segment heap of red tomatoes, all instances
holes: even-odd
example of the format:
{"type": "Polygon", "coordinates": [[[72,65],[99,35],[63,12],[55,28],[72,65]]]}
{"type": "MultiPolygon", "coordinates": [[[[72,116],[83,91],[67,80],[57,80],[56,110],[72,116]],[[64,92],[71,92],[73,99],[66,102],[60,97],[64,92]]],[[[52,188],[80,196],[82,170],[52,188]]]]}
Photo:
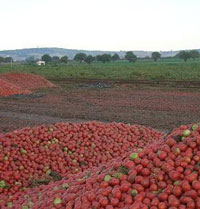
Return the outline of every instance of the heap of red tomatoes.
{"type": "MultiPolygon", "coordinates": [[[[1,199],[0,204],[1,208],[28,209],[28,208],[41,209],[55,208],[62,209],[141,209],[177,209],[200,209],[200,125],[194,124],[189,126],[182,126],[160,140],[156,140],[150,144],[143,146],[143,149],[134,147],[129,149],[124,156],[114,156],[109,162],[73,175],[68,175],[67,178],[38,187],[26,189],[24,192],[17,192],[13,195],[1,195],[1,199]]],[[[103,127],[106,129],[110,126],[114,128],[118,124],[108,124],[103,127]]],[[[136,131],[135,135],[141,131],[147,129],[141,128],[136,128],[140,131],[136,131]]],[[[155,135],[159,136],[159,134],[153,131],[155,135]]],[[[121,124],[123,128],[128,126],[121,124]]],[[[129,136],[129,132],[125,138],[129,136]]],[[[4,185],[1,181],[0,185],[4,185]]]]}
{"type": "Polygon", "coordinates": [[[19,94],[27,94],[31,93],[30,91],[22,88],[21,87],[7,81],[2,79],[0,79],[0,96],[7,96],[19,94]]]}
{"type": "Polygon", "coordinates": [[[150,128],[146,128],[142,126],[134,125],[126,125],[122,123],[109,123],[89,122],[87,123],[59,123],[52,125],[43,125],[38,127],[32,128],[29,127],[6,134],[0,138],[0,194],[10,195],[20,191],[26,190],[29,187],[33,187],[42,184],[47,184],[51,181],[56,181],[68,176],[85,170],[89,168],[97,167],[102,164],[106,163],[114,158],[123,156],[134,148],[143,148],[145,145],[161,138],[163,134],[150,128]]]}
{"type": "Polygon", "coordinates": [[[42,88],[48,88],[55,87],[55,85],[46,79],[41,76],[32,74],[24,73],[5,73],[7,74],[2,74],[0,75],[0,79],[4,79],[3,80],[15,85],[16,85],[22,88],[22,89],[26,89],[31,90],[42,88]]]}
{"type": "Polygon", "coordinates": [[[41,76],[32,74],[22,73],[9,73],[5,74],[1,74],[0,77],[0,96],[6,96],[22,94],[30,94],[32,90],[44,88],[48,88],[55,87],[55,85],[46,79],[41,76]]]}

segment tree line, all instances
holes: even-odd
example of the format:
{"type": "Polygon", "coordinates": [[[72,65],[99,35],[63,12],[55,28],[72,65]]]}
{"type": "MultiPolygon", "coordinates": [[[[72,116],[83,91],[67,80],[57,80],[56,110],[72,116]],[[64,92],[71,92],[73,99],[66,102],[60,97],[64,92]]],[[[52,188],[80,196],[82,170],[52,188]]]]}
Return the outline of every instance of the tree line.
{"type": "Polygon", "coordinates": [[[195,59],[200,57],[200,54],[198,50],[192,50],[188,51],[181,51],[176,55],[175,56],[175,57],[183,59],[185,62],[189,59],[195,59]]]}
{"type": "MultiPolygon", "coordinates": [[[[73,60],[81,63],[84,62],[89,64],[95,61],[101,62],[103,63],[120,60],[120,56],[116,53],[112,55],[108,54],[96,55],[98,56],[87,55],[84,53],[78,53],[74,56],[73,60]]],[[[175,58],[179,58],[185,60],[183,61],[188,61],[186,60],[191,59],[200,58],[200,54],[198,50],[192,50],[188,51],[180,51],[176,56],[175,54],[175,58]]],[[[60,62],[67,63],[68,61],[68,57],[66,56],[60,58],[56,56],[52,57],[49,55],[47,54],[42,56],[42,60],[48,63],[49,62],[60,62]]],[[[136,62],[138,58],[137,57],[132,51],[127,51],[129,52],[126,52],[124,59],[129,61],[130,62],[136,62]]],[[[159,59],[161,59],[161,54],[158,52],[153,52],[151,55],[151,57],[155,62],[159,59]]]]}
{"type": "MultiPolygon", "coordinates": [[[[89,55],[84,54],[86,53],[78,53],[74,56],[73,60],[81,63],[84,62],[89,64],[95,61],[99,61],[105,63],[105,62],[109,62],[113,61],[120,60],[120,58],[118,54],[111,55],[109,54],[104,54],[95,56],[89,55]]],[[[66,56],[64,56],[60,58],[58,56],[54,56],[52,57],[48,54],[46,54],[41,57],[41,60],[46,62],[47,63],[67,63],[68,61],[68,57],[66,56]]]]}
{"type": "MultiPolygon", "coordinates": [[[[120,56],[116,53],[112,55],[110,54],[103,54],[95,56],[89,55],[84,54],[86,53],[78,53],[74,56],[73,60],[80,63],[84,62],[88,64],[90,64],[95,61],[101,62],[103,63],[120,60],[120,56]]],[[[54,56],[52,57],[48,54],[46,54],[41,57],[41,60],[46,62],[47,63],[67,63],[68,61],[68,57],[66,56],[64,56],[60,58],[58,56],[54,56]]],[[[126,51],[125,59],[129,61],[130,62],[136,62],[137,58],[137,56],[131,51],[127,52],[126,51]]]]}
{"type": "MultiPolygon", "coordinates": [[[[88,64],[90,64],[95,61],[104,63],[114,61],[120,60],[121,59],[119,55],[116,53],[112,55],[110,54],[103,54],[95,56],[89,55],[84,54],[86,53],[78,53],[74,56],[73,60],[80,63],[84,62],[88,64]]],[[[194,50],[186,51],[182,50],[184,51],[181,51],[173,57],[183,59],[185,62],[190,59],[193,59],[200,58],[200,54],[198,50],[194,50]]],[[[53,63],[57,64],[59,63],[63,63],[67,64],[69,60],[67,56],[61,56],[63,57],[55,56],[51,56],[48,54],[44,54],[41,58],[41,60],[46,62],[47,64],[49,63],[53,63]]],[[[124,59],[129,61],[130,62],[136,62],[138,58],[137,57],[132,51],[127,51],[129,52],[126,52],[124,59]]],[[[158,52],[154,52],[151,54],[151,58],[156,62],[159,59],[161,59],[161,54],[158,52]]],[[[12,57],[1,57],[0,55],[0,63],[9,63],[13,61],[12,57]]],[[[37,61],[34,57],[30,57],[26,59],[27,64],[28,63],[34,63],[37,61]]],[[[147,58],[150,59],[150,57],[147,58]]]]}
{"type": "Polygon", "coordinates": [[[58,62],[63,63],[68,63],[68,57],[66,56],[62,56],[61,58],[57,56],[52,56],[52,57],[48,54],[44,54],[41,58],[41,60],[46,62],[47,63],[60,63],[58,62]]]}
{"type": "Polygon", "coordinates": [[[1,57],[0,55],[0,63],[9,63],[13,62],[13,61],[12,57],[1,57]]]}

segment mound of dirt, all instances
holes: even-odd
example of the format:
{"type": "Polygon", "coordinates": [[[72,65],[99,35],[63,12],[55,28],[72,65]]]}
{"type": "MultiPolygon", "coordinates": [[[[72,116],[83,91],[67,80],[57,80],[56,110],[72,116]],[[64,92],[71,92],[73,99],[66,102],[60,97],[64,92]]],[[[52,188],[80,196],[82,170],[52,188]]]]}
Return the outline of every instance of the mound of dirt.
{"type": "Polygon", "coordinates": [[[24,89],[19,86],[5,80],[1,79],[0,80],[0,96],[7,96],[21,94],[29,94],[32,92],[26,89],[24,89]]]}
{"type": "Polygon", "coordinates": [[[56,87],[55,85],[46,79],[41,76],[32,74],[22,73],[6,73],[8,74],[4,74],[0,75],[0,79],[4,79],[3,80],[18,86],[22,88],[22,89],[35,90],[35,89],[48,88],[56,87]]]}

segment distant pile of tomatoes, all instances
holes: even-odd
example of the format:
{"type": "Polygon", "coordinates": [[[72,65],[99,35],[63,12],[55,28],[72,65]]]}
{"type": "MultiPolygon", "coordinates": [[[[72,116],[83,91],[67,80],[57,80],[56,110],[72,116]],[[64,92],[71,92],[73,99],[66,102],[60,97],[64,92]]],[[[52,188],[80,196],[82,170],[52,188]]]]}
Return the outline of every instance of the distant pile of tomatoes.
{"type": "Polygon", "coordinates": [[[5,74],[1,74],[0,77],[0,96],[7,96],[21,94],[30,94],[32,90],[44,88],[50,88],[55,87],[55,85],[46,79],[41,76],[31,74],[21,73],[9,73],[5,74]]]}
{"type": "Polygon", "coordinates": [[[52,126],[43,126],[32,129],[29,128],[6,135],[1,141],[3,153],[11,153],[6,159],[2,158],[0,168],[4,167],[6,171],[1,177],[0,186],[2,190],[0,205],[3,209],[5,208],[24,209],[33,208],[86,209],[123,209],[166,209],[185,208],[200,209],[200,124],[193,124],[188,126],[184,125],[176,129],[170,134],[166,136],[154,130],[140,126],[135,126],[113,123],[107,124],[92,122],[83,124],[73,124],[59,123],[52,126]],[[33,173],[37,173],[36,177],[45,177],[43,170],[48,163],[50,163],[48,169],[60,173],[62,177],[56,181],[51,180],[48,185],[43,185],[32,188],[27,183],[29,178],[33,173]],[[19,165],[24,165],[23,171],[14,166],[15,156],[18,156],[19,165]],[[16,181],[23,184],[22,191],[18,191],[14,186],[16,181]],[[74,164],[70,164],[68,156],[74,155],[74,164]],[[85,160],[85,165],[79,164],[85,160]],[[64,164],[66,157],[68,164],[64,164]],[[63,153],[67,152],[67,155],[58,154],[63,153]],[[73,168],[78,168],[75,173],[73,168]],[[51,162],[47,160],[51,156],[51,162]],[[10,185],[6,190],[6,184],[10,185]],[[18,150],[13,155],[14,150],[18,150]],[[48,152],[44,151],[46,148],[48,152]]]}
{"type": "Polygon", "coordinates": [[[7,96],[21,94],[28,94],[32,93],[28,90],[25,90],[19,86],[15,85],[16,84],[11,83],[8,81],[1,79],[0,80],[0,96],[7,96]]]}

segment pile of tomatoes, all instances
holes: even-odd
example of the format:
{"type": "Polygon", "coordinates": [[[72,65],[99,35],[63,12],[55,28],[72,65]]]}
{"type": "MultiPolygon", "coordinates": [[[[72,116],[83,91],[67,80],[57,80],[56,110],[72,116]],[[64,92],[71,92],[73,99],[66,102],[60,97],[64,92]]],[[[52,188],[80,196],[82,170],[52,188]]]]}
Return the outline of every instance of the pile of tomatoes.
{"type": "Polygon", "coordinates": [[[0,78],[16,85],[19,86],[24,89],[32,90],[42,88],[48,88],[55,87],[55,85],[46,79],[41,76],[32,74],[24,73],[6,73],[8,74],[4,74],[0,75],[0,78]]]}
{"type": "Polygon", "coordinates": [[[19,86],[2,79],[0,79],[0,96],[7,96],[19,94],[29,94],[32,93],[28,90],[24,89],[19,86]]]}
{"type": "Polygon", "coordinates": [[[51,181],[61,180],[63,177],[68,178],[70,174],[76,174],[83,171],[106,163],[114,158],[123,156],[135,148],[142,148],[146,145],[162,138],[163,134],[150,128],[146,128],[138,125],[126,125],[122,123],[109,123],[90,122],[86,123],[59,123],[52,125],[44,125],[32,128],[29,127],[6,134],[0,138],[0,194],[10,195],[22,190],[26,190],[27,188],[49,183],[51,181]]]}
{"type": "Polygon", "coordinates": [[[44,88],[48,88],[55,87],[55,85],[46,79],[41,76],[36,75],[32,74],[20,73],[6,73],[8,74],[4,74],[0,75],[0,96],[7,96],[19,94],[30,94],[32,90],[44,88]]]}
{"type": "MultiPolygon", "coordinates": [[[[145,129],[144,127],[132,126],[121,124],[103,124],[97,123],[96,127],[102,126],[102,128],[110,132],[109,136],[112,136],[115,132],[126,133],[122,138],[126,138],[127,141],[132,132],[130,130],[136,129],[138,131],[133,131],[135,136],[139,136],[139,133],[143,133],[143,139],[145,142],[139,146],[135,145],[128,149],[124,155],[119,155],[119,153],[106,163],[101,164],[97,167],[88,168],[85,170],[76,174],[70,174],[60,180],[55,182],[51,181],[48,185],[43,185],[33,188],[28,188],[24,191],[18,192],[12,195],[6,194],[2,194],[0,204],[1,208],[27,209],[31,208],[38,209],[58,208],[59,209],[118,209],[177,209],[175,208],[184,209],[200,209],[200,124],[195,124],[181,127],[176,129],[168,136],[164,136],[150,129],[145,129]],[[146,135],[154,135],[158,140],[153,140],[149,138],[151,143],[146,143],[146,135]]],[[[94,124],[89,122],[87,125],[89,131],[94,124]]],[[[81,127],[83,123],[76,126],[81,127]]],[[[0,186],[5,183],[0,182],[0,186]]],[[[66,127],[63,123],[61,126],[66,127]]],[[[77,130],[77,127],[72,130],[77,130]]],[[[143,140],[139,139],[140,143],[143,140]]],[[[123,144],[120,148],[123,149],[123,144]]],[[[100,155],[104,154],[101,151],[100,155]]]]}

